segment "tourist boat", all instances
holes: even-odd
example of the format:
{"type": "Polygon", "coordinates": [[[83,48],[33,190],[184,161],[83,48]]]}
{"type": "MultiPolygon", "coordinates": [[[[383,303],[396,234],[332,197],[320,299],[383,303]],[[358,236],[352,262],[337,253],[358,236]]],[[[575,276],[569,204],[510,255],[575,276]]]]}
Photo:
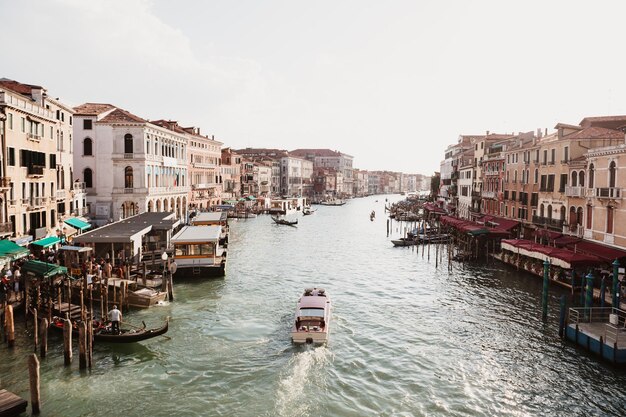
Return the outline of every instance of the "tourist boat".
{"type": "Polygon", "coordinates": [[[294,226],[298,224],[298,220],[297,219],[293,221],[288,221],[284,219],[280,219],[276,217],[272,216],[272,220],[277,224],[284,225],[294,226]]]}
{"type": "Polygon", "coordinates": [[[346,203],[344,200],[338,199],[333,199],[328,199],[321,202],[320,203],[321,205],[332,206],[341,206],[345,204],[346,203]]]}
{"type": "Polygon", "coordinates": [[[190,220],[190,225],[195,226],[221,226],[220,240],[219,244],[225,248],[227,247],[228,241],[229,228],[228,219],[228,212],[224,211],[219,211],[215,212],[200,212],[194,217],[190,220]]]}
{"type": "MultiPolygon", "coordinates": [[[[142,322],[142,327],[129,329],[121,328],[119,334],[112,333],[110,323],[106,323],[98,320],[93,320],[93,336],[95,342],[118,343],[132,343],[156,337],[164,334],[168,331],[169,323],[169,317],[163,326],[158,328],[146,329],[145,322],[142,322]]],[[[50,326],[54,329],[59,331],[63,331],[65,321],[59,317],[53,317],[52,322],[50,326]]],[[[72,332],[75,336],[79,334],[78,325],[80,321],[72,321],[72,332]]]]}
{"type": "Polygon", "coordinates": [[[324,289],[320,288],[307,288],[298,301],[295,319],[291,332],[292,343],[299,344],[309,343],[320,344],[328,343],[330,327],[331,303],[330,298],[324,289]]]}
{"type": "Polygon", "coordinates": [[[221,237],[220,239],[222,226],[184,226],[175,236],[171,238],[171,242],[174,247],[174,253],[173,257],[176,264],[176,270],[173,277],[180,278],[184,278],[221,277],[225,275],[226,258],[227,254],[226,250],[220,245],[221,237]]]}

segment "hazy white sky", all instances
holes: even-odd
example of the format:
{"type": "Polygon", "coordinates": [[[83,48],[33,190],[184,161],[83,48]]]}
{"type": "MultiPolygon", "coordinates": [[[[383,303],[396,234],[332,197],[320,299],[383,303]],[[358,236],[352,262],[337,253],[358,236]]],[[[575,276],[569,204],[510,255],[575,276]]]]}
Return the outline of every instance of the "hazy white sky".
{"type": "Polygon", "coordinates": [[[463,134],[503,133],[552,128],[559,122],[577,124],[583,117],[626,113],[626,95],[623,17],[626,11],[626,1],[404,1],[332,0],[306,1],[63,0],[0,0],[3,40],[0,56],[0,76],[46,87],[51,95],[75,105],[88,101],[112,103],[144,118],[177,120],[184,125],[194,125],[232,147],[331,148],[353,155],[355,167],[429,174],[438,169],[445,148],[463,134]]]}

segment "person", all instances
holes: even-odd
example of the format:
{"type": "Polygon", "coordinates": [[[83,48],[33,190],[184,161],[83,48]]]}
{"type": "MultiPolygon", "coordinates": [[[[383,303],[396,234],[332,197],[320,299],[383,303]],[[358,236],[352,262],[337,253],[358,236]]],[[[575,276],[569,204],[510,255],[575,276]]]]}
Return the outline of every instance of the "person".
{"type": "Polygon", "coordinates": [[[112,266],[109,260],[108,259],[104,266],[104,274],[106,278],[111,278],[112,268],[112,266]]]}
{"type": "Polygon", "coordinates": [[[16,295],[16,299],[21,299],[20,289],[20,285],[21,277],[20,267],[16,265],[15,268],[13,275],[14,283],[14,290],[16,295]]]}
{"type": "Polygon", "coordinates": [[[109,311],[109,317],[112,325],[112,329],[111,329],[113,334],[118,334],[120,333],[120,329],[119,325],[122,319],[122,314],[120,310],[118,310],[116,305],[113,305],[113,309],[109,311]]]}

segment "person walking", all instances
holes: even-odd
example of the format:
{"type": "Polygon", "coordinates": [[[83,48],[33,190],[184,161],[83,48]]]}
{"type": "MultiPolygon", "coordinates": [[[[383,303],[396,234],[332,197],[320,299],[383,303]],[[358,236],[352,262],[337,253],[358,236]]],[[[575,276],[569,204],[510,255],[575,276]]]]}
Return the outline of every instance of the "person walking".
{"type": "Polygon", "coordinates": [[[113,334],[119,334],[120,332],[120,328],[119,326],[122,319],[122,315],[121,311],[117,309],[117,305],[113,305],[113,309],[109,311],[109,318],[113,327],[111,329],[113,334]]]}
{"type": "Polygon", "coordinates": [[[106,278],[111,278],[112,268],[112,266],[109,260],[107,260],[104,266],[104,274],[106,278]]]}

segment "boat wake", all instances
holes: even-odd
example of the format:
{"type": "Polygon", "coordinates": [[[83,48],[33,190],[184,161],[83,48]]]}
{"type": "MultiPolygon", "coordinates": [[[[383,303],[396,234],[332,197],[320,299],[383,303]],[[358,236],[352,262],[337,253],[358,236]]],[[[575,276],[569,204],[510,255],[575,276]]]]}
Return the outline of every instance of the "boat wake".
{"type": "Polygon", "coordinates": [[[295,354],[290,360],[281,375],[277,390],[275,409],[273,415],[285,417],[292,416],[300,416],[313,415],[312,411],[319,405],[319,398],[316,393],[325,391],[327,373],[326,368],[332,359],[332,352],[324,346],[314,347],[306,344],[303,351],[295,354]]]}

